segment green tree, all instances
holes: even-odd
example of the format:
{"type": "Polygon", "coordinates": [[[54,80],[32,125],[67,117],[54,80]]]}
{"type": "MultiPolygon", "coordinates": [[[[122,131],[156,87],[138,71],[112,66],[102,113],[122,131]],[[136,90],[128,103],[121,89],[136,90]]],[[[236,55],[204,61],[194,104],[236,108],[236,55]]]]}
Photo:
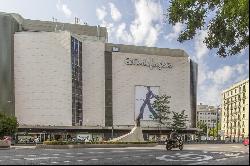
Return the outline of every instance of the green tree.
{"type": "Polygon", "coordinates": [[[177,41],[181,42],[192,39],[196,34],[198,30],[207,30],[208,34],[204,41],[204,42],[209,49],[216,48],[218,56],[225,57],[231,55],[235,55],[248,46],[249,46],[249,0],[170,0],[170,6],[166,15],[170,24],[174,25],[179,22],[184,24],[186,26],[179,36],[177,41]]]}
{"type": "Polygon", "coordinates": [[[199,121],[197,124],[197,128],[202,129],[202,133],[200,134],[204,134],[203,135],[207,133],[207,124],[202,121],[199,121]]]}
{"type": "Polygon", "coordinates": [[[181,113],[176,112],[172,111],[173,115],[172,119],[173,121],[171,125],[172,128],[178,131],[182,129],[185,129],[186,127],[186,122],[188,117],[189,116],[185,115],[185,110],[184,110],[182,111],[181,112],[181,113]]]}
{"type": "Polygon", "coordinates": [[[0,138],[4,136],[12,136],[17,130],[18,125],[17,120],[15,116],[10,116],[3,113],[0,113],[0,138]]]}
{"type": "Polygon", "coordinates": [[[170,119],[169,116],[171,114],[170,107],[169,105],[171,96],[163,95],[161,96],[157,95],[155,96],[156,100],[153,102],[152,106],[154,109],[157,115],[156,117],[155,117],[151,115],[150,118],[154,120],[158,121],[159,125],[166,126],[164,127],[169,127],[170,124],[169,119],[170,119]]]}
{"type": "MultiPolygon", "coordinates": [[[[221,123],[216,123],[216,125],[212,128],[209,130],[209,136],[212,136],[217,137],[217,125],[218,127],[218,131],[221,130],[221,123]]],[[[219,134],[219,133],[218,132],[218,134],[219,134]]]]}

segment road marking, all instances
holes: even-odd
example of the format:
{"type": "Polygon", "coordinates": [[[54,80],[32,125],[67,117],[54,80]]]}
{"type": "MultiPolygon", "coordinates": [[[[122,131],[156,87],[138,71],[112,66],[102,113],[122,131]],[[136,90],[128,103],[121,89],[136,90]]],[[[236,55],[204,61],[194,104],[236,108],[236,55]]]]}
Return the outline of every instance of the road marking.
{"type": "Polygon", "coordinates": [[[132,156],[138,158],[138,157],[142,157],[140,156],[132,156]]]}
{"type": "Polygon", "coordinates": [[[159,160],[170,161],[202,161],[209,160],[213,158],[214,157],[206,155],[194,154],[183,154],[179,155],[165,155],[158,157],[155,158],[159,160]],[[175,159],[170,159],[172,158],[177,158],[175,159]],[[195,158],[193,157],[196,156],[195,158]]]}
{"type": "Polygon", "coordinates": [[[22,160],[20,159],[11,159],[14,160],[22,160]]]}
{"type": "Polygon", "coordinates": [[[126,156],[124,157],[122,158],[130,158],[126,156]]]}
{"type": "Polygon", "coordinates": [[[37,155],[27,155],[30,157],[35,157],[37,155]]]}
{"type": "Polygon", "coordinates": [[[47,163],[38,163],[41,165],[47,165],[47,163]]]}
{"type": "Polygon", "coordinates": [[[24,158],[24,160],[39,160],[46,159],[57,158],[59,157],[39,157],[37,158],[24,158]]]}
{"type": "Polygon", "coordinates": [[[151,157],[155,155],[147,155],[151,157]]]}
{"type": "Polygon", "coordinates": [[[49,155],[47,154],[40,154],[43,155],[49,155]]]}
{"type": "Polygon", "coordinates": [[[98,153],[106,153],[104,152],[95,152],[98,153]]]}
{"type": "Polygon", "coordinates": [[[75,157],[73,156],[64,156],[70,158],[75,157]]]}
{"type": "Polygon", "coordinates": [[[71,161],[64,161],[64,163],[69,163],[71,161]]]}
{"type": "Polygon", "coordinates": [[[118,151],[110,151],[116,153],[116,152],[120,153],[125,152],[127,151],[120,151],[116,150],[118,151]]]}
{"type": "Polygon", "coordinates": [[[230,154],[226,154],[224,155],[230,157],[233,156],[239,156],[241,154],[239,153],[234,154],[232,153],[228,153],[230,154]]]}
{"type": "Polygon", "coordinates": [[[69,154],[73,154],[71,153],[65,153],[69,155],[69,154]]]}
{"type": "Polygon", "coordinates": [[[53,155],[57,155],[57,156],[61,154],[51,154],[53,155]]]}
{"type": "Polygon", "coordinates": [[[98,159],[90,159],[93,160],[100,160],[98,159]]]}
{"type": "Polygon", "coordinates": [[[57,164],[59,162],[50,162],[53,164],[57,164]]]}
{"type": "Polygon", "coordinates": [[[76,153],[80,155],[83,154],[85,153],[83,153],[76,153]]]}
{"type": "Polygon", "coordinates": [[[79,162],[84,161],[82,160],[76,160],[79,162]]]}
{"type": "Polygon", "coordinates": [[[110,160],[113,158],[106,158],[104,159],[110,160]]]}

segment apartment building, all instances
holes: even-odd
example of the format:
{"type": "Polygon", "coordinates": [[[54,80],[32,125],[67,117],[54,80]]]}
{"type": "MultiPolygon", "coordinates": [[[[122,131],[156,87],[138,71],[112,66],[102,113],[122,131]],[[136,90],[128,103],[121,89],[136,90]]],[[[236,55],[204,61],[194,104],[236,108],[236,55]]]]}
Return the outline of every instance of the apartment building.
{"type": "Polygon", "coordinates": [[[232,141],[241,141],[244,137],[248,137],[249,135],[249,77],[248,79],[238,82],[222,92],[221,97],[222,95],[222,130],[225,133],[223,139],[229,138],[232,141]]]}

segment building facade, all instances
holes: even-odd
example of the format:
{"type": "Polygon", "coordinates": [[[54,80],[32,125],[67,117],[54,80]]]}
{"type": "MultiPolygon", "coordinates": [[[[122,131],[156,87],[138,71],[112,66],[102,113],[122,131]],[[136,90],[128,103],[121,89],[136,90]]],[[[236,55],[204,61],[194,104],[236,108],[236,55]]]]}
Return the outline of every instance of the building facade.
{"type": "Polygon", "coordinates": [[[205,105],[204,106],[201,102],[200,105],[197,105],[197,114],[196,112],[197,119],[196,117],[197,122],[198,124],[198,122],[206,124],[209,129],[217,127],[216,126],[216,124],[220,123],[221,118],[220,107],[218,107],[205,105]]]}
{"type": "Polygon", "coordinates": [[[235,84],[223,91],[221,96],[222,98],[222,124],[221,126],[224,133],[223,139],[228,139],[232,141],[240,141],[244,138],[249,136],[249,79],[246,79],[235,84]]]}
{"type": "MultiPolygon", "coordinates": [[[[170,106],[172,111],[180,112],[185,109],[188,116],[187,131],[195,131],[196,117],[197,64],[191,60],[183,50],[106,43],[107,33],[106,28],[83,25],[23,19],[20,15],[1,13],[0,22],[1,29],[0,34],[4,34],[7,40],[1,40],[0,46],[6,52],[0,52],[0,58],[5,60],[5,69],[0,68],[1,90],[7,88],[0,96],[0,110],[13,114],[17,117],[19,124],[19,137],[31,134],[38,135],[43,140],[60,135],[67,137],[76,133],[91,137],[106,138],[114,137],[128,132],[135,124],[135,119],[139,116],[141,120],[141,125],[146,139],[151,135],[159,134],[159,125],[149,117],[156,114],[151,105],[156,95],[166,95],[171,96],[170,106]],[[5,30],[5,24],[13,26],[12,31],[5,30]],[[10,49],[4,47],[8,45],[10,49]]],[[[163,134],[169,130],[162,129],[163,134]]]]}

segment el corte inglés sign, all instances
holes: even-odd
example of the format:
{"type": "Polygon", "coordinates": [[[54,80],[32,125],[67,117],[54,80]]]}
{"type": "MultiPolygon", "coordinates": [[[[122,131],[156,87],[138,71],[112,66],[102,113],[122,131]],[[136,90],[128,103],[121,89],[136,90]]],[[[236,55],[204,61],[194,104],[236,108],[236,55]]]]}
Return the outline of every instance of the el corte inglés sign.
{"type": "Polygon", "coordinates": [[[173,67],[171,63],[161,61],[159,62],[156,61],[152,58],[148,59],[148,58],[143,59],[133,58],[126,58],[125,60],[125,64],[128,65],[144,66],[148,67],[152,70],[154,68],[156,68],[160,70],[163,69],[167,68],[171,69],[173,67]]]}

